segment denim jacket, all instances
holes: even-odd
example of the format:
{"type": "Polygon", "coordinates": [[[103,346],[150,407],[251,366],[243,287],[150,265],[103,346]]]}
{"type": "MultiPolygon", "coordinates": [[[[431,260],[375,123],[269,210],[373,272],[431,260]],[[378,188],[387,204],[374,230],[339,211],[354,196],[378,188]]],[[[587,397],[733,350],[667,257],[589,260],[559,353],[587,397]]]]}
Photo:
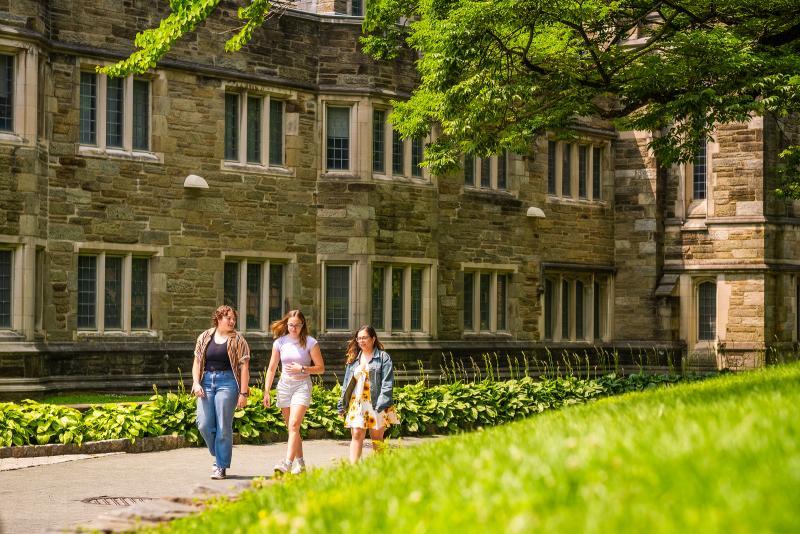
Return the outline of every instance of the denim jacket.
{"type": "MultiPolygon", "coordinates": [[[[368,365],[369,379],[370,383],[371,403],[376,412],[379,412],[386,409],[393,404],[393,399],[392,394],[394,378],[393,365],[389,353],[375,347],[372,359],[368,365]]],[[[351,363],[346,365],[344,379],[342,386],[342,392],[337,407],[339,412],[343,412],[345,404],[344,393],[346,387],[360,362],[360,355],[351,363]]]]}

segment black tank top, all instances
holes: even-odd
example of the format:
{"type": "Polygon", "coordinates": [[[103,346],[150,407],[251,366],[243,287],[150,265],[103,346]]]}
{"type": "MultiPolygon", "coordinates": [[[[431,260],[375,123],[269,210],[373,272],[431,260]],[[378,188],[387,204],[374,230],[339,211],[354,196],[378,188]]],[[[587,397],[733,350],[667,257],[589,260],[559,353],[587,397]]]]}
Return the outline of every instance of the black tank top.
{"type": "Polygon", "coordinates": [[[207,346],[205,364],[205,371],[232,371],[230,361],[227,350],[227,340],[222,344],[217,344],[212,336],[212,338],[207,346]]]}

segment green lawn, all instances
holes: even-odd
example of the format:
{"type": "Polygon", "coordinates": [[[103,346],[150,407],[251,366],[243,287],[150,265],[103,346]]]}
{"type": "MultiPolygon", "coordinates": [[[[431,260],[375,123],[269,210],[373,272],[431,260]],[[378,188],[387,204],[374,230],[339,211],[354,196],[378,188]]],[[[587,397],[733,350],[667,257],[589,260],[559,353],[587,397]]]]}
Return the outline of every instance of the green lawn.
{"type": "Polygon", "coordinates": [[[199,516],[178,521],[161,529],[170,532],[261,532],[268,531],[349,532],[389,531],[400,532],[622,532],[787,532],[800,530],[800,365],[795,364],[742,374],[724,376],[701,382],[608,398],[590,404],[567,408],[481,432],[453,437],[412,449],[398,450],[355,466],[314,472],[245,495],[239,502],[223,504],[199,516]]]}
{"type": "Polygon", "coordinates": [[[45,404],[67,405],[84,404],[98,404],[128,402],[139,402],[149,400],[152,394],[128,395],[122,394],[106,393],[76,392],[74,393],[66,393],[47,396],[36,401],[45,404]]]}

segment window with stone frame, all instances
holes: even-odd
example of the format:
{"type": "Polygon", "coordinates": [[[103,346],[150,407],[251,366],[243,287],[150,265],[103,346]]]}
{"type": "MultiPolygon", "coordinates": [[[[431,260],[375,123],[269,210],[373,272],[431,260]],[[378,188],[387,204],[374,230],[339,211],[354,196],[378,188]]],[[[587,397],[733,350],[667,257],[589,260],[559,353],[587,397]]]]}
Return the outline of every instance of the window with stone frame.
{"type": "Polygon", "coordinates": [[[13,307],[14,256],[14,250],[0,248],[0,329],[12,329],[13,307]]]}
{"type": "Polygon", "coordinates": [[[286,259],[274,260],[266,258],[246,258],[226,257],[224,265],[223,286],[223,302],[237,310],[239,317],[238,328],[242,331],[268,332],[271,322],[280,319],[288,309],[288,301],[286,287],[286,278],[287,268],[286,259]]]}
{"type": "Polygon", "coordinates": [[[325,152],[326,170],[331,171],[344,171],[351,170],[351,154],[352,146],[351,117],[352,107],[329,104],[326,108],[326,123],[325,127],[326,137],[325,152]]]}
{"type": "Polygon", "coordinates": [[[149,152],[151,148],[151,84],[149,80],[131,76],[124,78],[113,78],[91,71],[81,71],[79,86],[80,103],[79,124],[79,140],[81,145],[111,152],[118,151],[130,153],[135,152],[149,152]]]}
{"type": "Polygon", "coordinates": [[[283,167],[285,161],[284,152],[285,140],[284,117],[284,102],[268,95],[247,91],[225,93],[224,161],[228,164],[232,163],[243,165],[265,167],[283,167]]]}
{"type": "Polygon", "coordinates": [[[390,110],[386,108],[374,107],[372,122],[372,169],[374,174],[390,177],[402,177],[420,179],[428,179],[427,171],[419,165],[423,161],[426,138],[403,139],[399,132],[392,127],[388,120],[390,110]]]}
{"type": "Polygon", "coordinates": [[[350,331],[353,327],[351,318],[352,314],[351,306],[353,282],[352,277],[354,269],[352,263],[325,262],[322,269],[323,277],[323,320],[326,331],[350,331]]]}
{"type": "Polygon", "coordinates": [[[573,199],[598,201],[602,199],[602,160],[605,145],[582,141],[570,142],[548,139],[547,144],[547,191],[550,196],[573,199]]]}
{"type": "Polygon", "coordinates": [[[37,134],[37,119],[41,107],[37,106],[39,75],[39,66],[38,51],[28,42],[16,41],[12,36],[0,36],[0,143],[15,144],[32,144],[36,142],[37,134]]]}
{"type": "Polygon", "coordinates": [[[409,264],[373,263],[371,274],[371,323],[374,328],[389,335],[401,333],[428,332],[430,322],[429,303],[431,292],[431,276],[430,266],[425,264],[409,264]]]}
{"type": "Polygon", "coordinates": [[[352,16],[360,17],[364,16],[364,10],[365,0],[348,0],[348,13],[352,16]]]}
{"type": "Polygon", "coordinates": [[[582,272],[550,272],[544,276],[542,291],[542,307],[543,311],[542,332],[544,340],[555,341],[597,342],[609,340],[608,313],[610,276],[604,273],[582,272]]]}
{"type": "Polygon", "coordinates": [[[501,154],[484,158],[477,157],[472,154],[468,154],[464,156],[464,186],[470,188],[500,190],[508,190],[509,160],[510,156],[508,152],[504,150],[501,154]]]}
{"type": "Polygon", "coordinates": [[[465,333],[488,333],[505,332],[509,331],[508,316],[508,307],[509,285],[512,273],[493,270],[469,270],[465,269],[463,273],[463,328],[465,333]]]}
{"type": "Polygon", "coordinates": [[[705,200],[707,196],[707,143],[704,141],[699,144],[692,163],[692,177],[691,200],[705,200]]]}
{"type": "Polygon", "coordinates": [[[712,144],[714,139],[702,141],[698,144],[694,158],[682,166],[682,182],[681,193],[683,197],[678,208],[678,215],[689,219],[702,219],[708,216],[708,200],[712,195],[713,183],[711,179],[713,163],[712,144]]]}
{"type": "Polygon", "coordinates": [[[14,132],[14,109],[15,77],[15,58],[13,55],[0,53],[0,131],[9,132],[14,132]]]}
{"type": "Polygon", "coordinates": [[[150,257],[115,251],[84,253],[79,254],[77,265],[77,326],[79,330],[90,331],[101,333],[115,331],[129,333],[133,331],[150,329],[150,257]]]}
{"type": "Polygon", "coordinates": [[[44,283],[43,279],[45,250],[42,246],[34,244],[20,244],[17,237],[10,237],[8,241],[2,241],[7,236],[0,236],[0,330],[7,330],[30,336],[43,329],[43,293],[44,283]],[[24,281],[27,276],[33,276],[33,284],[29,285],[24,281]],[[34,306],[24,305],[25,302],[32,302],[34,306]],[[25,291],[32,291],[32,294],[25,294],[25,291]]]}
{"type": "Polygon", "coordinates": [[[717,313],[716,292],[716,280],[706,280],[697,284],[697,341],[714,341],[716,338],[716,317],[717,313]]]}

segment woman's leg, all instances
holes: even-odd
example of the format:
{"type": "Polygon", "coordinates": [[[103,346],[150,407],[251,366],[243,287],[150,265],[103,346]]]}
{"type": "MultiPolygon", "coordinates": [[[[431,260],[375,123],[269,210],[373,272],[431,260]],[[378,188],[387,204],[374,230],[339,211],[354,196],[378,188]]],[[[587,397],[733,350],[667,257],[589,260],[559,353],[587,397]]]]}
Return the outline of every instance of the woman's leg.
{"type": "Polygon", "coordinates": [[[215,451],[218,467],[225,469],[230,467],[232,455],[232,432],[233,420],[239,391],[236,381],[231,373],[221,373],[214,399],[217,421],[217,427],[215,445],[215,451]]]}
{"type": "Polygon", "coordinates": [[[362,454],[363,444],[366,434],[366,429],[360,428],[351,428],[350,459],[351,464],[354,464],[358,462],[362,454]]]}
{"type": "Polygon", "coordinates": [[[217,427],[217,420],[215,406],[215,389],[212,384],[211,373],[204,373],[201,383],[206,396],[197,398],[197,423],[198,429],[206,444],[210,454],[216,458],[215,448],[217,427]]]}
{"type": "Polygon", "coordinates": [[[290,424],[289,426],[290,414],[290,407],[283,408],[282,406],[281,412],[284,422],[286,426],[288,435],[287,440],[287,445],[286,458],[290,463],[293,459],[295,457],[291,454],[290,439],[291,434],[289,432],[290,424]]]}
{"type": "Polygon", "coordinates": [[[384,441],[384,435],[386,428],[382,427],[377,429],[370,429],[370,436],[372,443],[373,451],[376,453],[380,453],[384,451],[386,447],[384,441]]]}
{"type": "Polygon", "coordinates": [[[308,407],[301,405],[292,405],[288,410],[288,416],[284,414],[284,418],[287,422],[288,435],[287,452],[287,459],[293,460],[296,458],[303,458],[302,440],[300,433],[301,424],[308,407]]]}

